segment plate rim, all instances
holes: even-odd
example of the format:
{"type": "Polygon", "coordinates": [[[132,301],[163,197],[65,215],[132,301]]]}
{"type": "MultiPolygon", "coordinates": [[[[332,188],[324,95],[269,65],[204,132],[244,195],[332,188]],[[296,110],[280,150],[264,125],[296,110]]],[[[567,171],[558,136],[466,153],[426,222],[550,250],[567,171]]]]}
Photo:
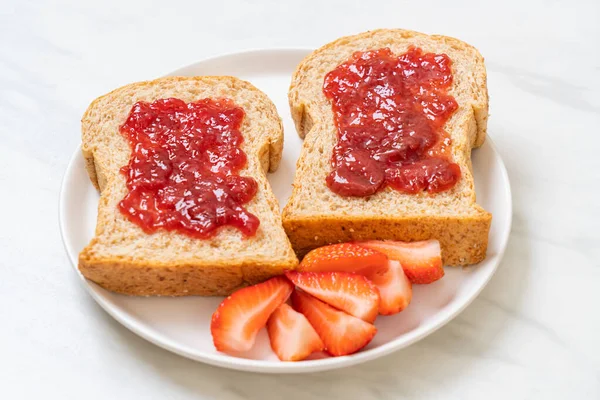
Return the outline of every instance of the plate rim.
{"type": "MultiPolygon", "coordinates": [[[[435,322],[433,326],[420,332],[418,328],[412,331],[418,333],[398,343],[398,337],[374,348],[343,357],[334,357],[296,362],[281,362],[247,359],[221,354],[210,354],[191,350],[166,337],[152,333],[143,325],[134,319],[128,317],[95,290],[96,285],[85,278],[78,269],[76,252],[72,252],[68,244],[65,207],[68,189],[67,182],[79,158],[83,157],[81,153],[81,145],[79,145],[71,157],[61,181],[59,196],[58,215],[61,239],[69,260],[87,291],[103,310],[125,327],[137,335],[159,347],[184,357],[215,366],[243,371],[249,371],[267,373],[304,373],[328,370],[355,365],[384,356],[411,345],[438,330],[454,319],[476,299],[495,274],[506,250],[512,226],[513,213],[512,192],[509,176],[502,158],[495,144],[488,134],[486,140],[499,162],[500,175],[506,183],[505,194],[508,219],[504,232],[499,232],[501,247],[496,255],[497,259],[485,280],[470,295],[465,302],[451,312],[441,320],[435,322]]],[[[214,55],[179,68],[162,76],[176,76],[186,69],[192,68],[197,65],[223,58],[235,56],[260,55],[266,53],[297,52],[306,55],[313,49],[298,47],[278,47],[276,48],[256,48],[214,55]]]]}

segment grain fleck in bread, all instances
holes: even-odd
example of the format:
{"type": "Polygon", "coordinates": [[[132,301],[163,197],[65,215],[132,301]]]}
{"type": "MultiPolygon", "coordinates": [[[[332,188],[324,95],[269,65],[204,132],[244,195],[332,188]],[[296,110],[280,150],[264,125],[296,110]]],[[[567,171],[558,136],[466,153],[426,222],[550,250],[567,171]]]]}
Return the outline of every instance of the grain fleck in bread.
{"type": "Polygon", "coordinates": [[[339,39],[320,48],[305,58],[294,72],[289,92],[289,102],[298,133],[305,139],[298,163],[292,195],[283,212],[284,227],[297,253],[302,256],[310,249],[327,244],[352,240],[385,239],[411,241],[435,238],[440,241],[445,264],[464,265],[476,263],[485,259],[491,215],[476,204],[470,156],[472,148],[481,146],[485,140],[488,114],[488,99],[485,68],[483,58],[475,48],[454,38],[442,36],[432,36],[405,30],[376,30],[339,39]],[[365,198],[339,196],[327,187],[325,178],[331,170],[330,159],[337,137],[331,105],[322,92],[324,76],[356,52],[389,47],[394,54],[404,54],[410,45],[420,47],[424,52],[445,53],[452,59],[453,85],[449,91],[459,104],[459,108],[444,127],[452,139],[452,158],[461,168],[462,178],[451,190],[435,194],[404,194],[389,188],[365,198]]]}
{"type": "Polygon", "coordinates": [[[295,267],[298,261],[283,230],[278,204],[266,178],[266,172],[277,170],[282,153],[283,135],[281,123],[275,107],[266,95],[247,82],[231,77],[172,77],[127,85],[95,100],[84,114],[82,121],[82,148],[88,172],[93,184],[101,191],[95,236],[79,256],[79,269],[85,277],[112,291],[133,295],[158,295],[171,296],[194,295],[227,295],[239,287],[256,283],[295,267]],[[208,97],[227,97],[243,108],[246,114],[241,129],[244,139],[242,147],[248,158],[247,166],[239,174],[253,177],[258,183],[259,189],[255,197],[245,207],[260,219],[260,226],[255,236],[245,239],[239,231],[232,227],[224,227],[211,239],[201,240],[171,231],[159,231],[150,235],[124,217],[116,206],[127,192],[125,177],[118,170],[128,162],[131,151],[126,138],[120,134],[119,127],[126,119],[134,102],[173,97],[189,102],[208,97]]]}

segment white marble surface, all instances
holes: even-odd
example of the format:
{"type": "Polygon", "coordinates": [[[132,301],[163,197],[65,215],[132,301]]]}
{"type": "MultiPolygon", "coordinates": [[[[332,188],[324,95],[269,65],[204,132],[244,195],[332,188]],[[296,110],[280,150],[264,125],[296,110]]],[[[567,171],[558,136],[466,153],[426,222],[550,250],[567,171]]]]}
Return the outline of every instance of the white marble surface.
{"type": "Polygon", "coordinates": [[[600,130],[600,4],[597,0],[573,1],[424,2],[380,2],[377,10],[369,1],[304,2],[181,1],[0,1],[0,188],[0,381],[0,399],[138,399],[332,399],[436,398],[453,399],[600,399],[600,237],[597,226],[600,221],[600,130]],[[79,117],[93,98],[122,84],[157,76],[210,55],[257,47],[317,46],[339,36],[379,27],[401,27],[458,37],[478,47],[487,60],[491,101],[490,133],[505,160],[513,184],[514,222],[509,246],[499,270],[481,296],[454,321],[421,342],[385,358],[355,367],[313,375],[271,376],[229,371],[189,361],[160,349],[135,336],[106,315],[84,291],[64,254],[57,225],[58,190],[64,169],[79,140],[79,117]]]}

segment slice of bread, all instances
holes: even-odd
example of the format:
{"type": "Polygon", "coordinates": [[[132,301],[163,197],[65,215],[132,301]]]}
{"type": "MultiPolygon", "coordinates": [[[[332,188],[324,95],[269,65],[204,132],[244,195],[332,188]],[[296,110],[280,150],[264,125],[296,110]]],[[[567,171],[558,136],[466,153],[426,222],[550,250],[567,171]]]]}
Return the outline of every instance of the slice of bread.
{"type": "Polygon", "coordinates": [[[432,36],[405,30],[377,30],[339,39],[316,50],[304,59],[293,74],[289,95],[291,111],[299,135],[305,139],[297,166],[292,195],[283,212],[284,227],[298,255],[302,255],[311,249],[326,244],[356,240],[385,239],[408,241],[438,239],[441,244],[446,265],[464,265],[476,263],[485,258],[491,215],[476,204],[470,156],[472,148],[481,146],[485,140],[488,114],[488,99],[485,68],[483,58],[475,48],[454,38],[442,36],[432,36]],[[334,123],[331,105],[323,93],[324,76],[348,59],[355,52],[389,47],[396,56],[405,53],[410,46],[420,47],[424,52],[445,53],[452,59],[453,84],[449,91],[460,106],[444,127],[452,139],[452,159],[460,166],[462,175],[460,180],[452,189],[438,193],[404,194],[389,187],[369,197],[342,197],[331,191],[326,184],[326,176],[330,173],[332,149],[337,142],[337,131],[334,123]]]}
{"type": "Polygon", "coordinates": [[[276,171],[281,158],[283,143],[282,123],[274,105],[266,95],[249,83],[233,77],[171,77],[127,85],[95,100],[84,114],[82,121],[82,149],[86,162],[86,167],[92,182],[101,192],[95,236],[79,256],[79,268],[84,276],[109,290],[131,295],[155,295],[172,296],[195,295],[226,295],[243,286],[256,283],[295,267],[298,261],[283,230],[279,206],[266,178],[266,171],[276,171]],[[238,229],[226,225],[211,239],[197,239],[172,231],[161,230],[148,235],[138,226],[127,219],[117,207],[127,192],[125,176],[118,170],[128,163],[131,151],[128,141],[119,131],[136,101],[151,101],[172,97],[181,99],[187,103],[205,98],[229,98],[245,110],[245,116],[241,129],[244,139],[242,149],[247,155],[247,165],[240,171],[240,175],[255,178],[259,187],[257,194],[245,207],[261,221],[255,236],[244,238],[238,229]]]}

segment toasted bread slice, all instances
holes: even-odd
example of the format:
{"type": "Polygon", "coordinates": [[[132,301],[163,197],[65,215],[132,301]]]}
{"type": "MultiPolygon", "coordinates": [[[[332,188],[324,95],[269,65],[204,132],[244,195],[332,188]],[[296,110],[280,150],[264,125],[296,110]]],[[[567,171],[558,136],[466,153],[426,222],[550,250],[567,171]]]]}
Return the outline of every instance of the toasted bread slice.
{"type": "Polygon", "coordinates": [[[95,100],[84,114],[82,121],[82,148],[91,182],[101,191],[95,236],[79,256],[79,268],[84,276],[109,290],[131,295],[157,295],[172,296],[195,295],[227,295],[239,287],[256,283],[295,267],[298,262],[283,229],[278,203],[266,178],[266,172],[277,170],[282,153],[283,135],[281,122],[274,105],[267,96],[249,83],[232,77],[172,77],[127,85],[95,100]],[[125,217],[117,207],[127,192],[126,179],[118,170],[128,163],[131,152],[130,145],[119,129],[126,119],[134,103],[171,97],[181,99],[187,103],[205,98],[228,98],[244,109],[245,115],[241,129],[244,140],[241,147],[247,156],[247,163],[240,175],[255,178],[259,188],[255,197],[244,206],[261,221],[255,236],[244,238],[238,229],[224,225],[211,239],[196,239],[184,234],[163,230],[148,234],[125,217]]]}
{"type": "Polygon", "coordinates": [[[443,36],[432,36],[405,30],[377,30],[338,39],[313,52],[300,63],[293,75],[289,93],[291,111],[299,135],[305,139],[297,167],[292,195],[283,212],[284,227],[297,253],[302,255],[313,248],[327,244],[354,240],[385,239],[408,241],[438,239],[441,243],[444,262],[449,265],[464,265],[476,263],[485,258],[492,215],[476,204],[470,156],[472,148],[481,146],[485,140],[488,111],[488,99],[485,68],[483,58],[475,48],[459,40],[443,36]],[[355,52],[389,47],[394,54],[404,54],[410,46],[420,47],[424,52],[445,53],[452,59],[453,84],[449,91],[460,106],[444,127],[452,139],[451,158],[461,167],[461,179],[452,189],[438,193],[404,194],[389,187],[369,197],[343,197],[331,191],[326,184],[326,177],[331,170],[332,149],[337,142],[337,131],[334,123],[331,105],[323,93],[323,82],[326,74],[348,59],[355,52]]]}

